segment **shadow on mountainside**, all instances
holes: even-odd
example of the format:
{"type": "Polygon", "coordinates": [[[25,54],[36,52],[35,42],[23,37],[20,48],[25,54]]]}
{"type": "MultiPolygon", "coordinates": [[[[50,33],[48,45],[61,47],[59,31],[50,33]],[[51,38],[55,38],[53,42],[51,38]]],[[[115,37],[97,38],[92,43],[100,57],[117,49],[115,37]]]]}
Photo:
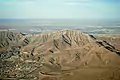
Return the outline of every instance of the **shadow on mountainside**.
{"type": "Polygon", "coordinates": [[[94,36],[92,35],[88,35],[95,40],[97,41],[95,42],[99,45],[102,46],[108,50],[112,52],[118,53],[116,54],[120,56],[120,50],[118,50],[112,45],[106,41],[104,40],[97,40],[98,39],[94,36]]]}

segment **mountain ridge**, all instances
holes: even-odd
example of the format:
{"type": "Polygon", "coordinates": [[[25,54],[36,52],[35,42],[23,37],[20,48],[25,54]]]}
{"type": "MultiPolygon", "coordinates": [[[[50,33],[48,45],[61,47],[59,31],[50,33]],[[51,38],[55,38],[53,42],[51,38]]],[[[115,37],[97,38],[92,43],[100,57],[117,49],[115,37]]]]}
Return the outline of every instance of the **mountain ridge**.
{"type": "Polygon", "coordinates": [[[6,72],[2,72],[6,75],[13,76],[11,75],[17,74],[17,76],[18,77],[22,77],[24,76],[18,75],[20,73],[22,74],[24,71],[25,70],[28,72],[24,73],[27,74],[29,73],[35,76],[31,71],[33,71],[37,69],[37,74],[39,73],[42,75],[40,76],[53,75],[61,75],[61,74],[66,72],[66,71],[70,72],[76,69],[84,68],[91,67],[89,68],[96,67],[107,68],[111,67],[114,68],[118,67],[119,69],[120,64],[119,59],[120,61],[120,57],[117,53],[116,55],[116,49],[111,45],[105,41],[101,40],[97,40],[94,36],[91,36],[80,31],[76,30],[63,30],[54,32],[49,33],[37,34],[32,34],[22,35],[21,33],[11,32],[4,32],[0,33],[1,37],[2,37],[1,40],[0,45],[2,45],[0,51],[0,55],[3,62],[2,61],[2,65],[9,65],[9,67],[11,63],[4,64],[6,63],[4,62],[10,62],[14,63],[13,67],[6,68],[5,71],[7,71],[11,73],[9,74],[4,73],[6,72]],[[9,68],[12,68],[12,69],[14,72],[12,74],[9,70],[9,68]],[[24,65],[26,65],[28,69],[28,71],[27,69],[26,70],[24,65]],[[14,66],[16,65],[20,65],[16,67],[17,66],[14,66]],[[4,41],[4,45],[3,43],[4,41]]]}

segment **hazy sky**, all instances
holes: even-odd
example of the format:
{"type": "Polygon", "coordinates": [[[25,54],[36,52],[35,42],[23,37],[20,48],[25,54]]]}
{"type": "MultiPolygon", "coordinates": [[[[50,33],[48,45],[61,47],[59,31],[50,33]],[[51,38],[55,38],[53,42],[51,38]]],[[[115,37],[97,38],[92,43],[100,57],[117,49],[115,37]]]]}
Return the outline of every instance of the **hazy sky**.
{"type": "Polygon", "coordinates": [[[35,18],[44,19],[48,18],[53,19],[53,18],[58,19],[60,18],[61,19],[69,18],[74,19],[120,19],[120,0],[0,0],[0,18],[35,18]]]}

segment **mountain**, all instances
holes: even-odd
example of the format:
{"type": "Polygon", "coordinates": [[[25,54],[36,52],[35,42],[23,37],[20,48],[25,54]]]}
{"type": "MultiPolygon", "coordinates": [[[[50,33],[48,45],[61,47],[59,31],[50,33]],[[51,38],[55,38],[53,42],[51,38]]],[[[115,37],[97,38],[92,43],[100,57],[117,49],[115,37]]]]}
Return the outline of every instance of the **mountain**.
{"type": "Polygon", "coordinates": [[[101,40],[97,40],[94,36],[86,34],[80,31],[76,30],[61,30],[59,31],[54,32],[39,34],[34,34],[22,35],[21,33],[11,32],[0,32],[1,37],[0,48],[1,48],[0,51],[1,55],[2,65],[5,66],[7,65],[10,66],[12,63],[12,67],[8,67],[4,68],[4,72],[3,70],[2,74],[5,74],[1,76],[6,77],[5,75],[9,76],[10,77],[14,75],[14,77],[20,78],[20,79],[25,77],[29,78],[31,76],[38,79],[38,78],[41,80],[41,79],[38,75],[42,76],[43,77],[49,75],[60,75],[77,70],[83,68],[110,68],[108,67],[116,68],[120,68],[120,55],[119,57],[120,52],[113,46],[106,41],[101,40]],[[13,73],[12,71],[11,73],[10,70],[12,68],[13,73]],[[6,73],[5,71],[6,71],[10,73],[6,73]],[[19,75],[22,74],[23,74],[24,73],[24,75],[19,75]],[[25,71],[26,71],[25,74],[24,71],[25,71]]]}

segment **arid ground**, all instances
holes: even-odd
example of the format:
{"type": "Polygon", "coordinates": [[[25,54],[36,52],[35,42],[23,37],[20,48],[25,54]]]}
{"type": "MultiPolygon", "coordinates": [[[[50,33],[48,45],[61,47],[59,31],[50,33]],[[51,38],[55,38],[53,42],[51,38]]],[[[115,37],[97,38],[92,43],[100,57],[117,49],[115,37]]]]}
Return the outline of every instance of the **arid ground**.
{"type": "Polygon", "coordinates": [[[5,80],[120,80],[120,35],[89,35],[82,32],[78,30],[60,30],[58,31],[40,34],[23,34],[19,32],[1,31],[0,34],[0,79],[5,80]]]}

